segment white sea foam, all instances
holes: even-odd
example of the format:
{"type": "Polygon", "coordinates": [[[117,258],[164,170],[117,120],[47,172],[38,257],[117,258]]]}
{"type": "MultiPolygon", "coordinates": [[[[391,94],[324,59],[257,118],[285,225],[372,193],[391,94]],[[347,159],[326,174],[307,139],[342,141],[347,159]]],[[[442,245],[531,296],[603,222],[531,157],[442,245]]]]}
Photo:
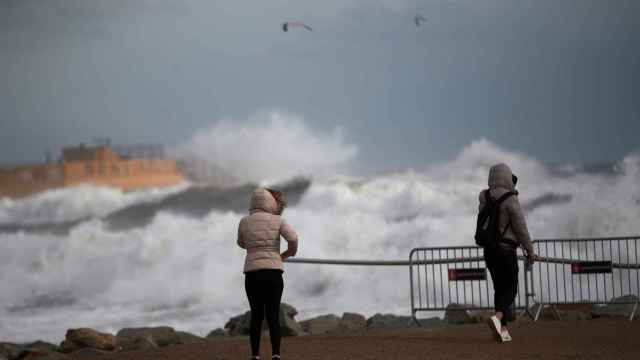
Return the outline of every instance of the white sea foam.
{"type": "Polygon", "coordinates": [[[17,225],[50,224],[103,216],[133,204],[157,201],[169,195],[185,190],[190,185],[185,182],[174,186],[163,188],[153,188],[128,192],[115,188],[98,187],[87,185],[83,185],[67,188],[60,188],[37,194],[21,200],[13,200],[6,198],[0,198],[0,225],[12,224],[17,225]]]}
{"type": "MultiPolygon", "coordinates": [[[[340,172],[357,155],[357,146],[346,143],[343,135],[339,128],[325,133],[309,128],[301,117],[283,112],[274,111],[256,114],[245,120],[224,119],[205,129],[199,131],[187,142],[177,147],[173,152],[187,163],[200,167],[209,167],[224,174],[226,183],[237,184],[251,182],[287,180],[295,176],[304,176],[340,172]]],[[[193,169],[195,173],[206,173],[206,169],[193,169]]]]}
{"type": "MultiPolygon", "coordinates": [[[[215,210],[201,219],[160,212],[149,225],[121,232],[112,232],[99,220],[86,221],[66,235],[16,233],[0,235],[0,339],[13,341],[38,339],[60,340],[67,328],[85,326],[112,332],[125,326],[168,325],[203,335],[214,328],[222,326],[227,318],[248,309],[243,287],[243,251],[235,245],[237,223],[243,214],[215,210]]],[[[524,203],[549,193],[572,195],[569,202],[539,206],[526,215],[533,237],[580,237],[640,234],[640,156],[632,154],[620,161],[614,174],[581,174],[557,176],[535,159],[499,148],[484,139],[468,145],[454,160],[419,171],[410,171],[365,179],[339,179],[314,181],[299,203],[287,209],[285,216],[300,234],[299,257],[316,258],[386,259],[406,259],[411,248],[418,246],[454,245],[471,244],[479,191],[486,186],[488,167],[497,162],[508,162],[519,177],[520,201],[524,203]]],[[[409,313],[408,273],[405,267],[375,268],[287,264],[284,300],[300,309],[299,319],[323,313],[360,312],[370,316],[376,312],[409,313]]],[[[87,204],[72,217],[78,218],[93,214],[101,207],[101,196],[83,196],[87,204]]],[[[44,215],[26,208],[23,220],[56,220],[66,212],[53,211],[44,215]]]]}

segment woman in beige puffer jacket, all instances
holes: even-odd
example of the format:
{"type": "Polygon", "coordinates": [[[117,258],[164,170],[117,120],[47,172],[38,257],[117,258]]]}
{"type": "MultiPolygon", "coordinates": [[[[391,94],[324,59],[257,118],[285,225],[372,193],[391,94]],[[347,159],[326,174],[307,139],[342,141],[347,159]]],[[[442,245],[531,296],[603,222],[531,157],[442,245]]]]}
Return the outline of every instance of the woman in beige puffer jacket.
{"type": "Polygon", "coordinates": [[[290,225],[280,216],[286,204],[282,192],[264,188],[257,188],[252,194],[250,204],[250,214],[241,219],[238,230],[237,244],[246,251],[244,270],[245,276],[245,287],[251,310],[250,339],[252,359],[259,359],[259,351],[262,323],[265,314],[269,328],[272,351],[272,359],[280,359],[280,339],[279,312],[283,286],[282,274],[284,270],[283,260],[296,254],[297,250],[298,236],[290,225]],[[280,254],[280,239],[281,235],[288,242],[287,250],[280,254]]]}

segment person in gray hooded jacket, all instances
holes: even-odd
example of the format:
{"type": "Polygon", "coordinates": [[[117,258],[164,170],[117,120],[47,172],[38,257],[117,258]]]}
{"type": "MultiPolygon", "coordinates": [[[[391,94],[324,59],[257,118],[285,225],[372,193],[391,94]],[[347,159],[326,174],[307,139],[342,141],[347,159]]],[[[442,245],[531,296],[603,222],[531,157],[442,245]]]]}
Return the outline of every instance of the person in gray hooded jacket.
{"type": "Polygon", "coordinates": [[[495,314],[487,320],[488,324],[497,340],[501,342],[512,341],[507,326],[508,321],[512,316],[512,306],[518,291],[518,270],[517,247],[522,247],[528,256],[529,264],[532,264],[536,257],[523,212],[515,190],[517,178],[506,164],[498,164],[490,168],[488,183],[489,189],[483,190],[479,196],[479,211],[485,207],[487,196],[494,201],[510,191],[515,193],[507,198],[500,204],[498,231],[502,235],[495,244],[484,248],[484,258],[492,278],[494,286],[494,300],[495,314]]]}

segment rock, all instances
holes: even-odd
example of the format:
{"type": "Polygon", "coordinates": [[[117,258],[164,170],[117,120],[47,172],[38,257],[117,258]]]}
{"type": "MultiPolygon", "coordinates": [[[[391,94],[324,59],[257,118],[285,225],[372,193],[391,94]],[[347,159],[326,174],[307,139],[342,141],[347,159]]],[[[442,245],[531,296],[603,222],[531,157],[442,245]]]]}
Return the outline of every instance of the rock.
{"type": "Polygon", "coordinates": [[[118,346],[116,337],[112,334],[102,333],[92,329],[86,328],[80,328],[78,329],[69,329],[65,336],[65,340],[61,346],[64,352],[67,352],[67,350],[75,348],[79,349],[84,348],[91,348],[108,351],[112,351],[117,350],[118,346]]]}
{"type": "Polygon", "coordinates": [[[108,351],[106,351],[93,348],[83,348],[79,350],[72,353],[73,358],[84,358],[88,357],[91,358],[96,356],[100,356],[111,353],[108,351]]]}
{"type": "Polygon", "coordinates": [[[36,342],[29,343],[22,345],[26,348],[40,350],[44,350],[50,352],[59,352],[61,351],[60,347],[54,344],[49,343],[42,341],[34,341],[36,342]]]}
{"type": "Polygon", "coordinates": [[[540,312],[538,317],[538,321],[543,320],[549,321],[550,320],[560,320],[562,319],[560,311],[552,306],[548,305],[539,304],[535,304],[530,307],[530,313],[535,317],[539,310],[540,312]],[[540,311],[540,306],[542,308],[540,311]]]}
{"type": "Polygon", "coordinates": [[[206,337],[206,339],[211,340],[216,340],[229,337],[229,334],[225,330],[221,328],[217,328],[217,329],[211,331],[206,337]]]}
{"type": "Polygon", "coordinates": [[[460,304],[450,303],[446,308],[444,320],[449,324],[466,324],[473,323],[474,321],[470,313],[467,309],[472,306],[460,304]]]}
{"type": "Polygon", "coordinates": [[[638,297],[634,295],[626,295],[616,298],[612,299],[610,304],[603,306],[594,306],[591,313],[595,317],[628,317],[630,316],[636,302],[638,302],[638,297]]]}
{"type": "Polygon", "coordinates": [[[145,350],[149,350],[156,349],[159,347],[153,342],[149,338],[143,337],[136,338],[118,338],[119,344],[122,350],[122,351],[145,350]]]}
{"type": "Polygon", "coordinates": [[[444,326],[446,325],[446,322],[442,319],[438,317],[431,317],[433,318],[419,319],[418,320],[420,324],[420,327],[425,328],[432,328],[444,326]]]}
{"type": "Polygon", "coordinates": [[[17,344],[9,343],[0,343],[0,355],[1,355],[10,360],[16,359],[25,348],[22,346],[17,344]]]}
{"type": "Polygon", "coordinates": [[[124,342],[139,338],[143,338],[147,340],[158,347],[164,347],[164,346],[180,344],[180,337],[172,327],[146,327],[144,328],[129,328],[121,329],[117,334],[118,340],[122,339],[124,342]]]}
{"type": "MultiPolygon", "coordinates": [[[[282,336],[296,336],[304,334],[300,325],[295,320],[294,318],[297,314],[297,310],[288,304],[282,303],[280,309],[279,324],[280,322],[282,336]]],[[[227,330],[229,335],[234,336],[249,335],[251,312],[247,310],[244,314],[233,317],[225,324],[225,329],[227,330]]],[[[263,322],[263,331],[267,330],[268,327],[265,319],[263,322]]]]}
{"type": "Polygon", "coordinates": [[[4,356],[6,355],[0,354],[0,360],[10,360],[6,357],[4,356]]]}
{"type": "Polygon", "coordinates": [[[298,313],[296,309],[292,306],[284,303],[282,303],[280,307],[279,316],[279,320],[281,331],[282,336],[296,336],[305,335],[300,325],[295,319],[295,317],[298,313]]]}
{"type": "Polygon", "coordinates": [[[176,334],[177,334],[179,339],[180,339],[180,344],[188,344],[203,343],[207,341],[203,338],[199,336],[185,332],[177,331],[176,334]]]}
{"type": "Polygon", "coordinates": [[[583,312],[584,311],[572,310],[564,310],[560,311],[561,320],[574,321],[581,321],[590,320],[594,317],[589,313],[583,312]]]}
{"type": "Polygon", "coordinates": [[[14,359],[19,360],[66,360],[70,358],[68,356],[58,352],[44,350],[30,349],[25,349],[14,359]]]}
{"type": "Polygon", "coordinates": [[[480,310],[478,311],[469,311],[469,314],[473,323],[483,323],[489,318],[494,315],[493,311],[480,310]]]}
{"type": "Polygon", "coordinates": [[[316,335],[328,333],[328,332],[337,327],[340,320],[340,318],[335,315],[331,314],[327,314],[313,318],[300,322],[300,326],[305,333],[312,335],[316,335]]]}
{"type": "Polygon", "coordinates": [[[394,328],[405,328],[416,327],[417,325],[410,316],[400,316],[389,314],[381,314],[377,313],[366,321],[367,329],[394,328]]]}
{"type": "Polygon", "coordinates": [[[338,334],[361,333],[366,330],[366,318],[362,315],[355,313],[350,313],[346,312],[348,313],[344,313],[337,326],[333,329],[328,332],[331,334],[338,334]]]}
{"type": "Polygon", "coordinates": [[[243,314],[230,318],[224,327],[227,331],[230,336],[235,336],[248,335],[250,328],[250,316],[251,312],[249,310],[243,314]]]}

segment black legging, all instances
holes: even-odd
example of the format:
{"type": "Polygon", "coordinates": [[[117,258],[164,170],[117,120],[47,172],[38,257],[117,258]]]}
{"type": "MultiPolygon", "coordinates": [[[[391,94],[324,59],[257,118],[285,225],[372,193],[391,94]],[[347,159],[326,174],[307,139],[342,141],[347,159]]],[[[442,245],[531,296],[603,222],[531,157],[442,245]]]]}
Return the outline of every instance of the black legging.
{"type": "Polygon", "coordinates": [[[490,272],[493,281],[494,293],[494,304],[495,310],[503,313],[501,324],[506,327],[508,321],[513,318],[512,307],[518,291],[518,262],[516,250],[499,246],[493,248],[485,248],[484,253],[485,262],[490,272]]]}
{"type": "Polygon", "coordinates": [[[283,284],[282,271],[278,270],[265,269],[246,273],[245,282],[245,288],[250,305],[251,310],[250,339],[252,356],[259,356],[262,322],[265,314],[269,328],[272,351],[272,355],[280,355],[280,348],[281,334],[279,322],[279,315],[280,303],[283,291],[283,284]]]}

